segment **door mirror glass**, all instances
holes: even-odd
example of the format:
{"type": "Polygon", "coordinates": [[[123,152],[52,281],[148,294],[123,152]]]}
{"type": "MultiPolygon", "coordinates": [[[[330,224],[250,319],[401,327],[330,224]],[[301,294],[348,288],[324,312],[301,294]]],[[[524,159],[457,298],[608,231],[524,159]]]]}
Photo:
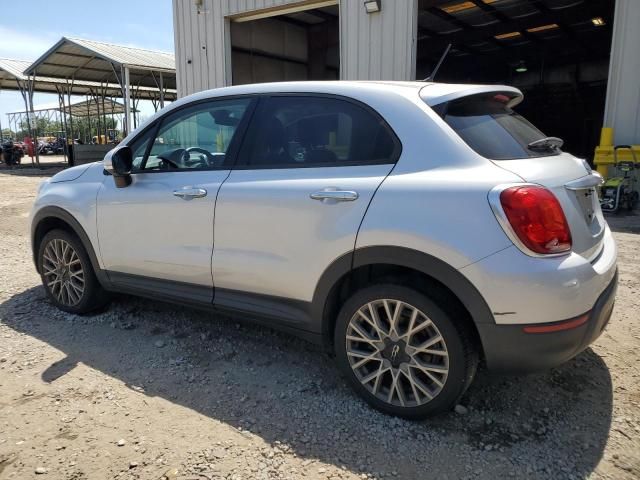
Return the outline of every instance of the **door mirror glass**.
{"type": "Polygon", "coordinates": [[[131,184],[131,172],[133,164],[133,156],[131,148],[127,146],[123,146],[115,149],[106,156],[104,166],[105,170],[113,176],[117,187],[120,188],[125,187],[131,184]]]}
{"type": "Polygon", "coordinates": [[[132,152],[130,147],[124,146],[116,151],[112,156],[112,162],[114,173],[121,176],[130,175],[132,167],[133,161],[132,152]]]}

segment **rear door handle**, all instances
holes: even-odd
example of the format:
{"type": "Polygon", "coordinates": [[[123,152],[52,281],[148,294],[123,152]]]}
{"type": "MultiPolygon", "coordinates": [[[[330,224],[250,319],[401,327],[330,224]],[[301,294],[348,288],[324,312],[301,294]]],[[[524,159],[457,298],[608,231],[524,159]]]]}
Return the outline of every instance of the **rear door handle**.
{"type": "Polygon", "coordinates": [[[207,196],[207,190],[202,188],[190,187],[183,187],[182,189],[174,190],[173,193],[174,196],[179,197],[186,200],[194,198],[201,198],[207,196]]]}
{"type": "Polygon", "coordinates": [[[310,194],[310,199],[323,201],[326,200],[332,200],[340,202],[351,201],[356,201],[359,197],[358,193],[354,191],[344,190],[331,190],[327,189],[310,194]]]}

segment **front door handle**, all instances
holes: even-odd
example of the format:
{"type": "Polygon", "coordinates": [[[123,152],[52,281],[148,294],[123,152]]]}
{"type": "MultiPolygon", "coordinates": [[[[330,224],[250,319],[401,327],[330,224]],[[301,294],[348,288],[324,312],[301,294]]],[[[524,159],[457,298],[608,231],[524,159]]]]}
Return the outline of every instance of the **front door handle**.
{"type": "Polygon", "coordinates": [[[314,200],[318,200],[322,201],[327,200],[331,200],[339,202],[350,201],[356,201],[359,197],[358,193],[354,191],[333,189],[326,189],[311,194],[310,198],[314,200]]]}
{"type": "Polygon", "coordinates": [[[173,191],[173,195],[181,198],[186,200],[194,198],[201,198],[207,196],[207,190],[202,188],[190,187],[184,187],[184,188],[173,191]]]}

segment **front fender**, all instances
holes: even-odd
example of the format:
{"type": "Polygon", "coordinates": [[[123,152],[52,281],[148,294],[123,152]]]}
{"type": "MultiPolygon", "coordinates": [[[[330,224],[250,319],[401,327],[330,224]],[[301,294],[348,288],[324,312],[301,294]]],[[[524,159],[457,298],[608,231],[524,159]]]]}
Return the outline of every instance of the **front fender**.
{"type": "Polygon", "coordinates": [[[110,283],[106,272],[102,270],[90,239],[86,232],[78,221],[74,217],[71,213],[59,207],[53,206],[47,206],[38,210],[33,216],[30,234],[33,260],[39,274],[39,263],[37,260],[37,256],[39,248],[39,241],[49,229],[48,226],[52,226],[56,228],[62,223],[79,238],[89,257],[94,271],[100,283],[106,288],[110,283]]]}

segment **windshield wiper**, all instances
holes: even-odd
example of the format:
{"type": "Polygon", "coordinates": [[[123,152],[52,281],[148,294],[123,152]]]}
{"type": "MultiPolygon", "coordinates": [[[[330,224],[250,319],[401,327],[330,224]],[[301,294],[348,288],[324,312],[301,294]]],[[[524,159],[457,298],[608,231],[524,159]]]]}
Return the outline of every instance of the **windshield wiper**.
{"type": "Polygon", "coordinates": [[[528,144],[527,147],[532,150],[559,150],[563,146],[564,142],[563,140],[557,137],[547,137],[534,141],[528,144]]]}

